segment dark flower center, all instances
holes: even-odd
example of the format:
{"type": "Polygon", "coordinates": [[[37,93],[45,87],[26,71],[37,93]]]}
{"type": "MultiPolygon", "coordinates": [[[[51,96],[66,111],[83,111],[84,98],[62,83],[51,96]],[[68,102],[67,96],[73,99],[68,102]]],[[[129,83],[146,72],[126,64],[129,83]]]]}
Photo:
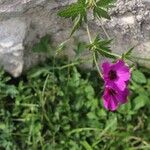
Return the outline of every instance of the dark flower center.
{"type": "Polygon", "coordinates": [[[111,80],[115,80],[117,78],[117,74],[116,71],[112,70],[110,70],[108,76],[109,74],[109,79],[111,80]]]}

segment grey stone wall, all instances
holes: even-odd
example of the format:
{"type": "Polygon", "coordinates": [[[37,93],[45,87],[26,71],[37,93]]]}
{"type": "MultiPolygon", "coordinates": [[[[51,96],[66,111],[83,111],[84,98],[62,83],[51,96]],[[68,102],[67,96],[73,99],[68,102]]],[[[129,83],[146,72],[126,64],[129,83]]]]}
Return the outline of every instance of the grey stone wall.
{"type": "MultiPolygon", "coordinates": [[[[71,3],[76,0],[10,0],[0,0],[0,65],[2,65],[7,72],[11,73],[15,77],[17,77],[21,74],[23,70],[28,68],[34,65],[40,60],[44,60],[44,58],[37,54],[31,52],[31,48],[39,39],[47,34],[50,34],[55,42],[55,43],[59,43],[65,40],[70,30],[71,24],[68,20],[65,20],[57,16],[57,11],[64,6],[71,3]]],[[[134,55],[138,57],[150,58],[150,0],[118,0],[115,8],[113,8],[110,12],[112,19],[109,21],[104,20],[100,23],[97,19],[94,23],[91,16],[91,21],[90,26],[91,30],[98,32],[104,36],[106,36],[101,28],[101,24],[103,25],[107,32],[109,36],[114,38],[114,43],[112,47],[115,52],[120,53],[135,45],[134,55]]],[[[150,68],[150,61],[140,61],[140,63],[150,68]]]]}

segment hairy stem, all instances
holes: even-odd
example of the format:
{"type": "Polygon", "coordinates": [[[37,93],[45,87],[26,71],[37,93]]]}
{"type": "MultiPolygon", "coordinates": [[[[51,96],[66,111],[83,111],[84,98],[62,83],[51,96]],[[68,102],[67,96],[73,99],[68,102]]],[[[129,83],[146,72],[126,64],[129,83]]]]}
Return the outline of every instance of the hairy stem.
{"type": "Polygon", "coordinates": [[[105,34],[108,39],[110,39],[110,37],[102,23],[101,19],[98,15],[97,17],[100,23],[100,25],[105,34]]]}
{"type": "Polygon", "coordinates": [[[93,59],[97,69],[101,78],[103,78],[102,74],[100,70],[96,59],[95,52],[93,52],[93,59]]]}
{"type": "MultiPolygon", "coordinates": [[[[94,50],[93,53],[93,59],[99,74],[102,79],[102,74],[100,70],[96,59],[95,52],[94,50]]],[[[92,43],[92,39],[91,36],[88,25],[87,23],[86,28],[87,32],[90,43],[92,43]]]]}

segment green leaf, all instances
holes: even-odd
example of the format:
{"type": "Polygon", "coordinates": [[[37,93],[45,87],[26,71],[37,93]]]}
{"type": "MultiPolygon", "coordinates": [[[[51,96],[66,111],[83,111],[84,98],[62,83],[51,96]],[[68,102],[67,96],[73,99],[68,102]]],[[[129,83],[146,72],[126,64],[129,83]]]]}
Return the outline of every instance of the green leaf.
{"type": "MultiPolygon", "coordinates": [[[[80,56],[80,54],[82,54],[86,49],[86,43],[84,42],[75,41],[76,48],[75,46],[74,51],[76,53],[76,57],[80,56]]],[[[77,40],[76,38],[75,40],[77,40]]]]}
{"type": "Polygon", "coordinates": [[[129,58],[129,57],[134,49],[134,47],[131,48],[121,56],[123,56],[123,58],[129,58]]]}
{"type": "Polygon", "coordinates": [[[87,115],[88,118],[91,119],[96,119],[96,116],[94,112],[89,112],[87,115]]]}
{"type": "Polygon", "coordinates": [[[1,121],[0,126],[0,130],[5,130],[6,126],[4,122],[3,124],[1,121]]]}
{"type": "Polygon", "coordinates": [[[80,27],[82,18],[81,17],[80,15],[75,21],[74,25],[70,34],[70,37],[73,35],[76,30],[80,27]]]}
{"type": "Polygon", "coordinates": [[[139,70],[136,70],[132,72],[132,79],[136,82],[140,84],[145,84],[147,82],[146,79],[145,75],[139,70]]]}
{"type": "Polygon", "coordinates": [[[86,4],[86,0],[78,0],[78,4],[79,3],[83,5],[84,5],[86,4]]]}
{"type": "Polygon", "coordinates": [[[148,104],[149,100],[149,97],[145,95],[142,94],[138,96],[133,100],[134,104],[134,110],[137,110],[143,107],[147,104],[148,104]]]}
{"type": "Polygon", "coordinates": [[[116,59],[117,57],[118,59],[119,55],[112,53],[110,47],[110,43],[112,42],[112,38],[111,40],[103,40],[98,37],[100,36],[96,36],[96,37],[92,43],[93,44],[88,45],[88,47],[90,50],[94,50],[98,52],[100,54],[105,57],[112,58],[116,59]]]}
{"type": "Polygon", "coordinates": [[[80,143],[84,146],[84,148],[87,150],[93,150],[93,149],[89,144],[87,141],[84,141],[80,143]]]}
{"type": "Polygon", "coordinates": [[[111,52],[110,45],[112,41],[112,39],[108,40],[106,40],[100,39],[98,35],[97,35],[93,42],[93,43],[88,46],[91,50],[92,48],[95,49],[94,47],[98,48],[96,49],[101,49],[105,51],[111,52]]]}
{"type": "Polygon", "coordinates": [[[50,42],[50,38],[47,34],[46,36],[42,37],[39,43],[35,44],[32,49],[33,52],[48,52],[50,48],[50,44],[49,46],[50,42]]]}
{"type": "Polygon", "coordinates": [[[112,41],[112,39],[110,40],[105,40],[99,41],[99,48],[101,48],[101,49],[106,51],[111,52],[110,45],[112,41]]]}
{"type": "Polygon", "coordinates": [[[117,59],[118,57],[114,54],[110,52],[105,51],[105,50],[100,49],[96,50],[103,56],[109,58],[117,59]]]}
{"type": "Polygon", "coordinates": [[[97,2],[97,6],[102,7],[108,7],[110,3],[111,5],[113,3],[117,0],[100,0],[97,2]]]}
{"type": "Polygon", "coordinates": [[[106,13],[108,12],[104,10],[99,7],[95,7],[94,10],[94,15],[96,15],[96,14],[101,18],[105,18],[110,20],[111,19],[108,13],[106,13]]]}
{"type": "Polygon", "coordinates": [[[113,121],[113,127],[112,125],[109,129],[109,132],[112,132],[116,130],[117,129],[117,125],[118,123],[116,114],[111,114],[108,119],[107,118],[106,125],[104,126],[109,126],[113,121]]]}
{"type": "Polygon", "coordinates": [[[64,51],[65,46],[66,48],[66,43],[70,40],[68,39],[64,41],[65,42],[60,43],[56,49],[56,55],[59,54],[63,49],[64,51]]]}
{"type": "Polygon", "coordinates": [[[106,132],[110,132],[113,127],[115,127],[114,130],[116,130],[117,126],[117,118],[115,115],[114,118],[110,118],[107,122],[107,124],[103,131],[101,132],[97,138],[96,142],[95,140],[94,143],[93,142],[92,147],[94,147],[101,142],[102,138],[101,138],[106,132]]]}
{"type": "Polygon", "coordinates": [[[128,114],[128,116],[131,111],[131,101],[130,100],[125,104],[121,105],[118,110],[118,112],[122,113],[123,114],[128,114]]]}
{"type": "Polygon", "coordinates": [[[31,78],[36,78],[43,74],[48,74],[49,73],[48,68],[44,67],[46,68],[42,67],[38,67],[40,68],[36,68],[32,70],[28,73],[28,76],[31,78]]]}
{"type": "Polygon", "coordinates": [[[68,6],[63,10],[59,11],[58,14],[60,17],[70,18],[71,17],[75,17],[80,14],[84,14],[85,10],[85,9],[83,5],[79,3],[80,4],[77,3],[73,3],[75,4],[72,4],[68,6]]]}
{"type": "Polygon", "coordinates": [[[72,18],[73,22],[74,20],[74,25],[70,35],[71,37],[75,31],[80,27],[83,21],[87,22],[86,7],[85,2],[82,0],[77,1],[79,2],[70,5],[65,8],[65,9],[58,12],[58,15],[62,17],[68,18],[72,18]]]}
{"type": "Polygon", "coordinates": [[[125,54],[125,56],[130,56],[132,52],[134,49],[134,47],[130,48],[125,54]]]}
{"type": "Polygon", "coordinates": [[[5,91],[7,95],[9,95],[13,98],[14,97],[19,93],[14,85],[11,85],[7,86],[7,87],[6,91],[5,91]]]}

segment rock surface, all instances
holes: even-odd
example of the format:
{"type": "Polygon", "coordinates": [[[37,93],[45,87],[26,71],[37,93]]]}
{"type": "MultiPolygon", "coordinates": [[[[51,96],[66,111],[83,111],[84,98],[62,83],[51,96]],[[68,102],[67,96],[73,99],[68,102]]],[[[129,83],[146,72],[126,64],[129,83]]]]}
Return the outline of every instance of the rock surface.
{"type": "MultiPolygon", "coordinates": [[[[50,34],[55,42],[58,43],[64,41],[67,37],[70,30],[71,24],[68,20],[65,20],[57,16],[57,13],[60,8],[73,2],[76,0],[10,0],[0,0],[0,65],[2,65],[7,72],[11,73],[14,77],[18,77],[22,72],[22,70],[29,68],[41,60],[44,60],[44,57],[31,51],[31,47],[40,40],[39,39],[47,34],[50,34]]],[[[115,51],[115,52],[120,53],[135,45],[134,55],[137,57],[150,58],[150,0],[118,0],[115,8],[110,11],[112,18],[109,22],[105,20],[100,23],[99,21],[93,22],[91,18],[90,28],[94,31],[101,33],[105,38],[106,36],[101,27],[102,24],[109,36],[115,38],[114,43],[112,47],[115,51]]],[[[150,61],[139,61],[144,65],[150,68],[150,61]]]]}
{"type": "Polygon", "coordinates": [[[1,22],[0,29],[0,64],[3,65],[6,71],[11,72],[15,78],[21,74],[23,67],[23,63],[24,63],[23,59],[23,55],[24,49],[23,42],[25,38],[26,30],[26,24],[22,21],[19,19],[11,19],[1,22]]]}

